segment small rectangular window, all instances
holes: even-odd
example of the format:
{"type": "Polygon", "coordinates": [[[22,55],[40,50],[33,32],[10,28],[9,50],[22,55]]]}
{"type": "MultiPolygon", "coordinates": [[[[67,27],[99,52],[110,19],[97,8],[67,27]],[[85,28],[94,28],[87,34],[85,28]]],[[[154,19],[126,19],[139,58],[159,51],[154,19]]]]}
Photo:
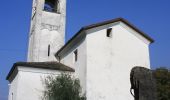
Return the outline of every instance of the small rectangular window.
{"type": "Polygon", "coordinates": [[[108,29],[107,30],[106,36],[108,37],[111,37],[112,33],[112,28],[110,28],[108,29]]]}
{"type": "Polygon", "coordinates": [[[48,56],[50,56],[50,45],[48,45],[48,56]]]}
{"type": "Polygon", "coordinates": [[[74,61],[76,62],[78,59],[78,52],[77,48],[74,52],[74,61]]]}

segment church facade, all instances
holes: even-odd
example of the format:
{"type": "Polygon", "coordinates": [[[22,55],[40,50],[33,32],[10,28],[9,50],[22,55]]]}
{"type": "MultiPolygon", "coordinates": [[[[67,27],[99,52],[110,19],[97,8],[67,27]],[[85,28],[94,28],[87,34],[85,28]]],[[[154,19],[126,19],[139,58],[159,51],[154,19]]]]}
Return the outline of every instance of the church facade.
{"type": "Polygon", "coordinates": [[[86,96],[88,100],[131,100],[135,99],[131,96],[130,89],[130,73],[132,68],[136,66],[142,66],[150,69],[149,45],[155,41],[147,35],[131,24],[126,20],[122,18],[118,18],[82,27],[68,42],[64,44],[65,34],[66,3],[66,0],[33,0],[33,9],[29,39],[28,58],[28,62],[18,62],[14,64],[7,77],[7,79],[9,82],[9,100],[41,100],[42,94],[44,89],[42,79],[50,75],[56,76],[63,72],[68,72],[80,79],[80,82],[83,92],[86,96]]]}

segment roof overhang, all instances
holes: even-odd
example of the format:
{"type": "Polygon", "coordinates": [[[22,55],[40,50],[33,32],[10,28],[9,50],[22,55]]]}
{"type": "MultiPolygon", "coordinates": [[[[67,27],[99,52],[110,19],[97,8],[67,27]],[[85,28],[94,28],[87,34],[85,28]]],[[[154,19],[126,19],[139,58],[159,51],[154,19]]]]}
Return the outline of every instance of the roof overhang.
{"type": "Polygon", "coordinates": [[[6,78],[6,80],[10,80],[8,79],[10,78],[12,74],[14,74],[14,78],[18,72],[17,69],[18,66],[26,67],[33,68],[45,69],[54,70],[63,71],[74,72],[76,71],[72,68],[60,63],[56,62],[16,62],[18,63],[14,63],[13,66],[8,74],[6,78]]]}
{"type": "Polygon", "coordinates": [[[153,39],[142,31],[140,30],[136,27],[126,20],[122,18],[118,18],[114,19],[98,23],[89,25],[81,28],[67,43],[54,55],[57,57],[58,57],[63,50],[76,38],[82,33],[86,33],[82,31],[84,31],[94,28],[109,24],[117,22],[123,22],[124,23],[131,28],[137,32],[145,38],[151,42],[149,43],[153,43],[155,41],[153,39]]]}

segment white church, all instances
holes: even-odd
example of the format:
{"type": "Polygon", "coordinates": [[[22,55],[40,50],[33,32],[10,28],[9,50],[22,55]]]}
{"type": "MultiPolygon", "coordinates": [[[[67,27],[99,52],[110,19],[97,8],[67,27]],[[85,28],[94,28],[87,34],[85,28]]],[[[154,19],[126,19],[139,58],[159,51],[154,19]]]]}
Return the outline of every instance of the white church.
{"type": "Polygon", "coordinates": [[[66,11],[66,0],[33,0],[32,12],[31,25],[30,29],[29,38],[28,57],[27,62],[15,62],[6,78],[9,82],[9,95],[8,100],[40,100],[43,93],[44,87],[42,83],[42,78],[52,75],[56,76],[64,72],[69,72],[75,76],[75,77],[79,78],[83,93],[85,94],[88,100],[134,100],[134,99],[130,92],[130,73],[132,68],[136,66],[140,66],[150,68],[149,45],[154,42],[154,40],[124,19],[122,18],[118,18],[82,27],[66,44],[65,41],[65,33],[66,11]]]}

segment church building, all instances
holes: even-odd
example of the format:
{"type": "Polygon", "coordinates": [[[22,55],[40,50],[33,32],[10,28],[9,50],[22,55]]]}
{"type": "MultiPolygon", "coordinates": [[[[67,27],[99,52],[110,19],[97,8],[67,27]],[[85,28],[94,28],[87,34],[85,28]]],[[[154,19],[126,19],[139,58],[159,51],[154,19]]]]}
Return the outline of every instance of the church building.
{"type": "Polygon", "coordinates": [[[33,0],[31,23],[29,36],[28,57],[27,62],[15,62],[6,78],[9,82],[9,95],[8,100],[41,100],[44,88],[42,80],[49,75],[56,76],[64,72],[68,72],[80,79],[80,83],[82,88],[83,95],[84,93],[87,99],[88,100],[134,100],[134,99],[130,92],[130,75],[131,69],[137,66],[141,66],[146,68],[150,68],[150,63],[149,48],[150,44],[155,41],[150,37],[123,18],[118,18],[89,25],[81,28],[68,42],[64,43],[65,39],[66,6],[66,0],[33,0]]]}

